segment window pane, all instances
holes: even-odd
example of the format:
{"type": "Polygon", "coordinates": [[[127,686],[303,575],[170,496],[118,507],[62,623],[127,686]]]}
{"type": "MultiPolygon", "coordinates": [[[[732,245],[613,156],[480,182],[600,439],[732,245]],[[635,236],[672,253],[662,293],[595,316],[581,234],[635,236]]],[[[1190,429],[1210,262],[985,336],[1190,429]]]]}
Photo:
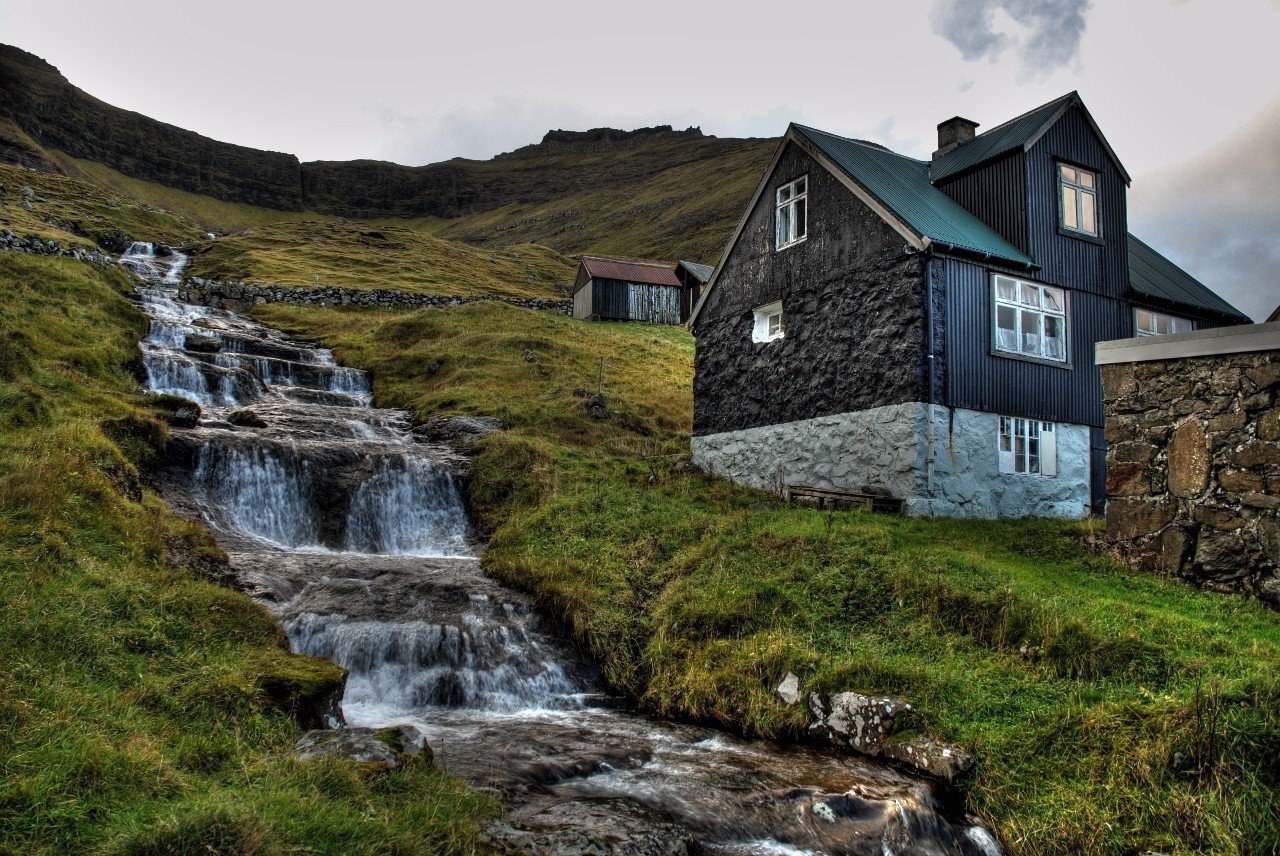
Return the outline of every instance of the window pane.
{"type": "Polygon", "coordinates": [[[805,215],[806,209],[806,199],[799,199],[793,205],[793,217],[795,221],[795,226],[794,233],[796,240],[806,235],[806,219],[805,215]]]}
{"type": "Polygon", "coordinates": [[[1022,340],[1021,349],[1023,353],[1037,355],[1041,354],[1040,339],[1040,314],[1023,310],[1021,314],[1021,328],[1022,340]]]}
{"type": "Polygon", "coordinates": [[[807,190],[807,177],[802,177],[804,178],[799,179],[796,185],[796,193],[799,194],[805,193],[807,190]]]}
{"type": "Polygon", "coordinates": [[[1063,312],[1063,293],[1060,289],[1044,288],[1042,290],[1045,309],[1059,313],[1063,312]]]}
{"type": "Polygon", "coordinates": [[[782,329],[782,315],[779,313],[768,316],[767,325],[767,331],[770,336],[776,335],[782,329]]]}
{"type": "Polygon", "coordinates": [[[1064,186],[1062,190],[1063,196],[1063,224],[1068,228],[1079,228],[1078,222],[1077,203],[1077,192],[1073,187],[1064,186]]]}
{"type": "Polygon", "coordinates": [[[1012,439],[1010,421],[1007,417],[1001,417],[1000,422],[999,450],[1003,452],[1010,452],[1012,449],[1012,439]]]}
{"type": "Polygon", "coordinates": [[[1077,181],[1077,171],[1071,167],[1064,165],[1060,165],[1061,176],[1068,181],[1077,181]]]}
{"type": "Polygon", "coordinates": [[[1140,335],[1144,333],[1150,334],[1154,332],[1154,324],[1153,313],[1147,310],[1138,309],[1137,314],[1136,327],[1140,335]]]}
{"type": "Polygon", "coordinates": [[[1011,307],[1003,306],[997,306],[997,347],[1004,350],[1017,351],[1016,317],[1016,310],[1011,307]]]}
{"type": "Polygon", "coordinates": [[[788,243],[790,239],[791,229],[790,223],[791,219],[791,208],[789,205],[778,208],[777,225],[777,244],[782,245],[788,243]]]}
{"type": "MultiPolygon", "coordinates": [[[[1021,473],[1026,471],[1026,444],[1025,437],[1019,432],[1015,437],[1015,448],[1014,452],[1015,458],[1015,472],[1021,473]]],[[[1019,424],[1023,420],[1017,420],[1019,424]]]]}
{"type": "Polygon", "coordinates": [[[1162,335],[1171,332],[1170,325],[1171,319],[1168,315],[1160,314],[1156,315],[1157,327],[1157,332],[1162,335]]]}
{"type": "Polygon", "coordinates": [[[1082,170],[1077,171],[1079,184],[1087,188],[1094,188],[1095,184],[1095,178],[1093,173],[1082,170]]]}
{"type": "Polygon", "coordinates": [[[1014,281],[1003,277],[996,277],[997,295],[999,299],[1012,302],[1016,301],[1017,288],[1014,281]]]}
{"type": "Polygon", "coordinates": [[[1191,322],[1187,319],[1175,318],[1173,321],[1173,332],[1177,333],[1190,332],[1192,328],[1191,322]]]}
{"type": "Polygon", "coordinates": [[[1055,359],[1064,359],[1065,353],[1062,332],[1062,319],[1051,316],[1044,316],[1044,356],[1055,359]]]}
{"type": "Polygon", "coordinates": [[[1021,303],[1028,306],[1039,307],[1040,303],[1039,289],[1030,285],[1022,284],[1020,290],[1020,295],[1021,303]]]}
{"type": "Polygon", "coordinates": [[[1091,234],[1097,234],[1095,212],[1095,195],[1087,192],[1080,193],[1081,207],[1081,229],[1091,234]]]}
{"type": "Polygon", "coordinates": [[[783,203],[791,198],[791,185],[786,185],[779,189],[777,193],[777,200],[779,204],[783,203]]]}

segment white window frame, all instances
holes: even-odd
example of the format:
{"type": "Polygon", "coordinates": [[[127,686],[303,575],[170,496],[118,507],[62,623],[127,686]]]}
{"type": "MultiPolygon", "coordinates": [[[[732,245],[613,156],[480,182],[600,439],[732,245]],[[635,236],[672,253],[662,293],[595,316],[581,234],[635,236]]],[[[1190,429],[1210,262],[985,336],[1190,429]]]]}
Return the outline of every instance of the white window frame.
{"type": "Polygon", "coordinates": [[[1055,423],[1009,416],[999,416],[997,443],[999,473],[1040,477],[1055,477],[1057,473],[1056,441],[1057,427],[1055,423]]]}
{"type": "Polygon", "coordinates": [[[781,250],[795,245],[807,240],[807,174],[777,188],[775,195],[775,250],[781,250]]]}
{"type": "Polygon", "coordinates": [[[1099,173],[1066,163],[1058,163],[1059,224],[1062,229],[1072,233],[1094,237],[1100,237],[1100,214],[1098,202],[1099,173]],[[1085,213],[1091,209],[1093,220],[1093,230],[1084,227],[1085,213]],[[1074,226],[1069,222],[1069,218],[1074,220],[1074,226]]]}
{"type": "Polygon", "coordinates": [[[1067,292],[1063,289],[1002,274],[992,274],[991,281],[992,305],[992,343],[994,352],[1049,362],[1067,364],[1070,358],[1067,292]],[[1059,342],[1057,355],[1051,353],[1048,342],[1051,338],[1057,338],[1059,342]],[[1046,337],[1045,330],[1055,327],[1061,332],[1058,337],[1046,337]],[[1002,335],[1002,330],[1011,330],[1013,334],[1012,347],[1002,335]],[[1008,318],[1011,311],[1014,327],[1002,326],[1002,321],[1008,318]]]}
{"type": "Polygon", "coordinates": [[[753,311],[754,319],[752,342],[768,342],[783,338],[785,334],[785,327],[782,301],[778,300],[758,307],[753,311]]]}
{"type": "Polygon", "coordinates": [[[1135,336],[1142,337],[1188,332],[1192,331],[1193,327],[1192,320],[1138,307],[1134,307],[1134,320],[1135,336]]]}

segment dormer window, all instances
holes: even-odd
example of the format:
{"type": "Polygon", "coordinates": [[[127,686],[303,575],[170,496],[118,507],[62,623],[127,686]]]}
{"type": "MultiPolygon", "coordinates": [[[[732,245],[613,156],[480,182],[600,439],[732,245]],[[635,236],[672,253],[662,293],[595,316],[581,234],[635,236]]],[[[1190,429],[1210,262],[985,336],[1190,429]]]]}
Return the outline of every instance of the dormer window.
{"type": "Polygon", "coordinates": [[[1135,328],[1137,337],[1152,336],[1188,332],[1192,331],[1192,322],[1187,319],[1145,309],[1135,309],[1135,328]]]}
{"type": "Polygon", "coordinates": [[[776,193],[776,249],[780,250],[805,240],[807,232],[807,176],[803,176],[779,188],[776,193]]]}
{"type": "Polygon", "coordinates": [[[1097,204],[1098,175],[1094,172],[1065,164],[1059,164],[1060,214],[1060,224],[1064,230],[1094,237],[1098,237],[1097,204]]]}

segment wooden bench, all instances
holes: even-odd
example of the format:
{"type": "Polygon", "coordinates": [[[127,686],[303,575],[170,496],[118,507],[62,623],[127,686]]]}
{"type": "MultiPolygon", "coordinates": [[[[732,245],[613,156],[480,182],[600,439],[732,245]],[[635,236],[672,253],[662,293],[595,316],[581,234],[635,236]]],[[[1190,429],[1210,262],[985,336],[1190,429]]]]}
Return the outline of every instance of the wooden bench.
{"type": "Polygon", "coordinates": [[[888,496],[832,490],[801,485],[793,485],[786,488],[785,497],[789,502],[797,500],[814,503],[819,509],[840,510],[864,510],[892,514],[901,514],[903,509],[903,500],[888,496]]]}

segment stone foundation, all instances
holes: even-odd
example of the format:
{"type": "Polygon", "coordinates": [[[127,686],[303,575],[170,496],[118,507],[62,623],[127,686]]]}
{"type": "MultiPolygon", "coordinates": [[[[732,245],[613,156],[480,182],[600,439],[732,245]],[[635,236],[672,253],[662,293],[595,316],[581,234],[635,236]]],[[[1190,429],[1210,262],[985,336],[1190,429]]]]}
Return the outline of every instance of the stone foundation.
{"type": "Polygon", "coordinates": [[[694,437],[692,443],[693,462],[701,468],[749,486],[781,494],[787,486],[800,485],[856,493],[882,492],[904,500],[907,514],[983,518],[1037,516],[1077,518],[1087,515],[1090,495],[1088,427],[1058,424],[1058,476],[1046,477],[999,473],[997,449],[998,415],[914,402],[825,417],[694,437]]]}
{"type": "Polygon", "coordinates": [[[1252,593],[1280,607],[1280,414],[1276,396],[1280,385],[1280,324],[1267,324],[1100,344],[1097,358],[1102,365],[1107,420],[1108,460],[1106,541],[1115,554],[1135,567],[1185,579],[1213,589],[1252,593]]]}

